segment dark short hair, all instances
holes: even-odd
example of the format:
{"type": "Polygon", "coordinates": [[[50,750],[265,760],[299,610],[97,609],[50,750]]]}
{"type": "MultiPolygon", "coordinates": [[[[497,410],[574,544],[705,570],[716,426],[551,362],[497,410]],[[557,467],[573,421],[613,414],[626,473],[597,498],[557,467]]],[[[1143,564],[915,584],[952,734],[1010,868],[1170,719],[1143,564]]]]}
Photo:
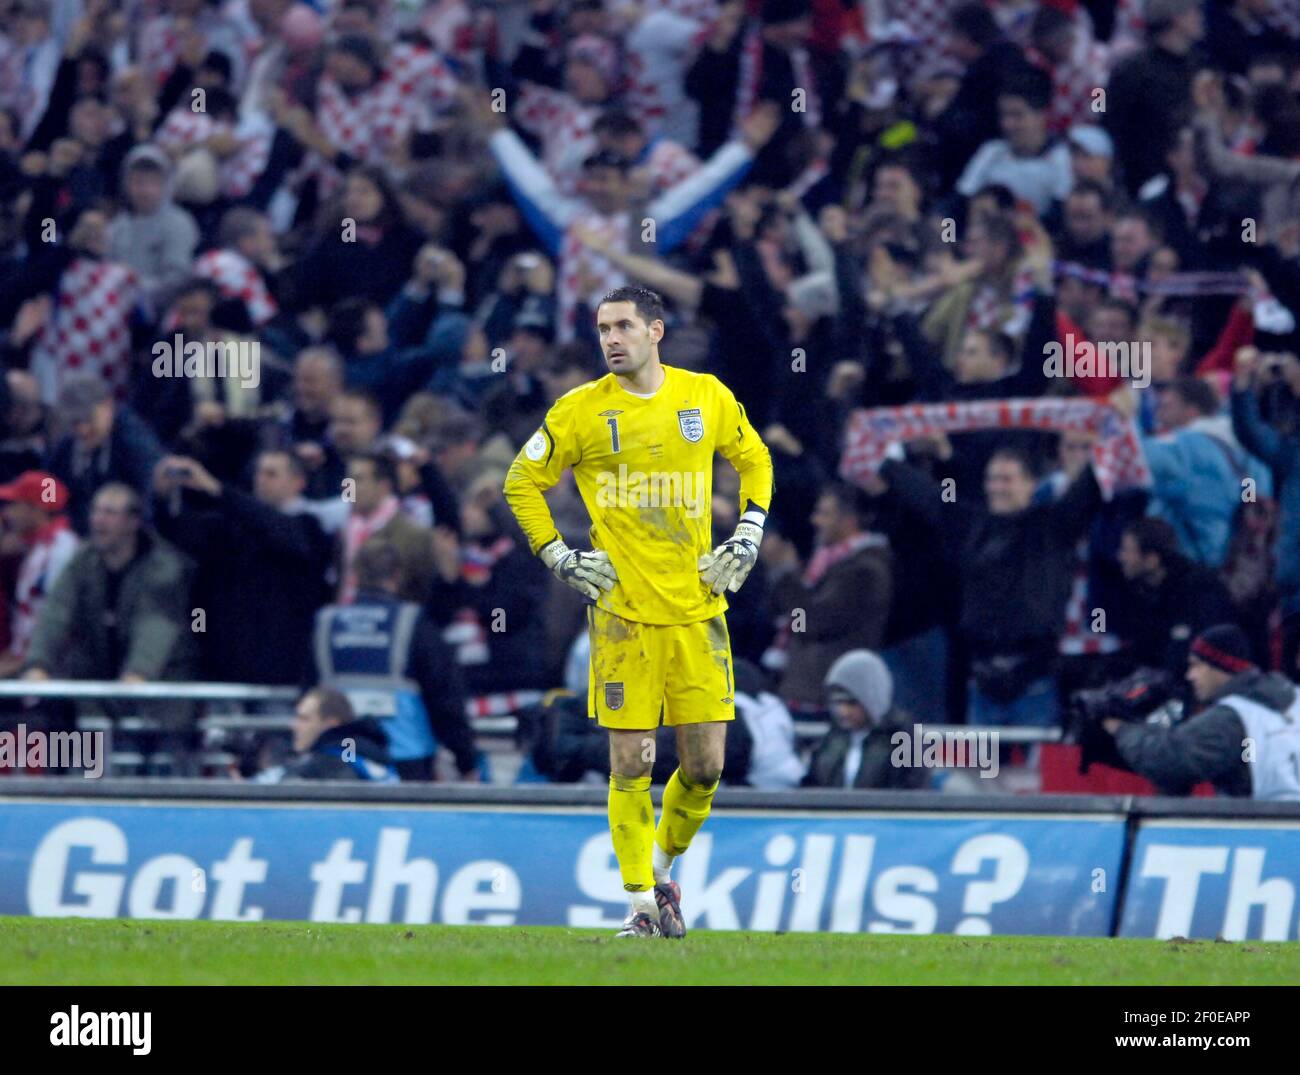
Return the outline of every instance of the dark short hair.
{"type": "Polygon", "coordinates": [[[600,301],[599,305],[618,302],[632,302],[638,315],[648,324],[656,320],[664,321],[665,311],[663,300],[657,293],[641,285],[628,285],[615,288],[607,293],[600,301]]]}
{"type": "Polygon", "coordinates": [[[397,471],[392,458],[386,454],[372,451],[355,453],[350,459],[349,463],[370,463],[373,475],[376,481],[386,481],[392,489],[396,489],[398,485],[397,471]]]}
{"type": "MultiPolygon", "coordinates": [[[[231,59],[225,53],[213,50],[207,53],[201,62],[200,68],[219,74],[227,84],[231,81],[233,73],[233,65],[231,59]]],[[[208,98],[211,99],[211,91],[208,98]]]]}
{"type": "Polygon", "coordinates": [[[258,459],[269,456],[276,456],[283,457],[287,462],[290,471],[305,481],[308,477],[305,465],[296,452],[284,447],[265,448],[257,454],[258,459]]]}
{"type": "Polygon", "coordinates": [[[1114,192],[1104,184],[1092,179],[1077,179],[1067,198],[1073,198],[1083,195],[1095,195],[1105,211],[1114,211],[1116,199],[1114,192]]]}
{"type": "Polygon", "coordinates": [[[1143,555],[1156,553],[1164,564],[1168,564],[1174,557],[1181,555],[1178,538],[1173,528],[1166,520],[1157,517],[1147,516],[1130,521],[1123,529],[1123,533],[1132,537],[1143,555]]]}
{"type": "Polygon", "coordinates": [[[1094,311],[1105,309],[1118,310],[1126,316],[1130,325],[1136,325],[1139,314],[1138,308],[1130,301],[1113,296],[1106,296],[1096,303],[1094,311]]]}
{"type": "Polygon", "coordinates": [[[200,292],[204,292],[215,306],[221,299],[220,287],[212,280],[206,277],[192,276],[186,279],[175,292],[175,299],[200,292]]]}
{"type": "Polygon", "coordinates": [[[583,169],[599,169],[603,168],[614,169],[625,175],[631,168],[633,162],[621,154],[608,150],[599,150],[586,158],[583,162],[583,169]]]}
{"type": "Polygon", "coordinates": [[[353,565],[358,588],[375,589],[401,577],[402,573],[402,564],[401,557],[396,547],[387,540],[372,537],[362,544],[355,557],[353,565]]]}
{"type": "Polygon", "coordinates": [[[992,14],[984,4],[979,2],[971,2],[960,5],[950,13],[950,22],[952,29],[978,46],[985,47],[997,40],[1002,34],[992,14]]]}
{"type": "Polygon", "coordinates": [[[1016,97],[1024,100],[1031,109],[1042,112],[1047,109],[1052,99],[1053,91],[1051,76],[1045,71],[1036,67],[1026,67],[1013,73],[1003,82],[998,91],[998,97],[1016,97]]]}
{"type": "Polygon", "coordinates": [[[1017,202],[1016,194],[1004,184],[998,183],[990,183],[981,187],[971,196],[971,200],[983,197],[991,198],[1000,212],[1009,213],[1014,210],[1017,202]]]}
{"type": "Polygon", "coordinates": [[[139,492],[131,486],[122,482],[109,482],[99,487],[92,495],[92,502],[106,493],[117,494],[123,497],[127,513],[138,518],[143,516],[143,501],[139,492]]]}
{"type": "MultiPolygon", "coordinates": [[[[1014,220],[1009,213],[1001,212],[976,219],[976,223],[983,226],[989,241],[1004,243],[1012,255],[1016,254],[1020,249],[1021,245],[1018,231],[1014,220]]],[[[978,193],[983,193],[990,188],[986,188],[978,193]]]]}
{"type": "Polygon", "coordinates": [[[989,458],[989,464],[1000,459],[1010,460],[1018,464],[1026,476],[1032,479],[1037,477],[1037,467],[1029,453],[1017,446],[1008,444],[996,448],[989,458]]]}
{"type": "Polygon", "coordinates": [[[1164,228],[1161,222],[1151,213],[1143,208],[1130,206],[1118,214],[1116,224],[1125,219],[1137,219],[1143,222],[1150,233],[1157,242],[1163,242],[1164,236],[1164,228]]]}
{"type": "Polygon", "coordinates": [[[1057,8],[1046,6],[1040,6],[1031,18],[1030,27],[1030,39],[1036,45],[1044,44],[1055,36],[1072,28],[1074,20],[1057,8]]]}
{"type": "Polygon", "coordinates": [[[558,346],[553,352],[547,365],[547,370],[552,373],[562,373],[571,370],[578,370],[595,377],[600,375],[601,367],[598,354],[593,350],[593,346],[588,342],[575,340],[558,346]]]}
{"type": "Polygon", "coordinates": [[[865,491],[852,483],[842,480],[835,480],[824,485],[821,491],[822,495],[832,497],[843,510],[853,515],[861,527],[866,529],[873,523],[877,515],[876,508],[865,491]]]}
{"type": "Polygon", "coordinates": [[[1194,376],[1185,376],[1176,379],[1167,386],[1167,390],[1175,393],[1184,403],[1203,415],[1213,415],[1219,411],[1221,403],[1219,396],[1213,387],[1206,381],[1194,376]]]}
{"type": "Polygon", "coordinates": [[[344,389],[336,395],[336,399],[356,401],[363,403],[372,416],[377,420],[382,422],[383,409],[376,395],[366,389],[354,387],[344,389]]]}
{"type": "Polygon", "coordinates": [[[355,719],[355,713],[346,695],[336,689],[318,686],[307,691],[303,696],[303,700],[310,698],[315,700],[318,714],[322,719],[337,724],[349,723],[355,719]]]}
{"type": "Polygon", "coordinates": [[[638,119],[626,108],[617,106],[605,109],[594,123],[593,129],[596,134],[604,134],[615,137],[623,137],[644,134],[644,128],[638,119]]]}
{"type": "Polygon", "coordinates": [[[228,210],[221,218],[218,230],[218,242],[223,247],[233,247],[246,238],[257,233],[265,222],[266,218],[258,211],[245,206],[237,206],[228,210]]]}
{"type": "Polygon", "coordinates": [[[364,333],[367,313],[373,308],[378,309],[378,305],[371,300],[361,296],[351,296],[340,301],[330,311],[326,337],[327,342],[344,354],[352,353],[358,338],[364,333]]]}

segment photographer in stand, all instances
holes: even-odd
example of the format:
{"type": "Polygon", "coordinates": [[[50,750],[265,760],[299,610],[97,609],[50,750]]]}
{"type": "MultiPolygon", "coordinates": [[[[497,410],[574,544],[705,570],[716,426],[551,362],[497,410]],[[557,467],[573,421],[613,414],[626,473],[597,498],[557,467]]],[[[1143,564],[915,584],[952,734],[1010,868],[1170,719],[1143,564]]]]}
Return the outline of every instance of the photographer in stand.
{"type": "MultiPolygon", "coordinates": [[[[1208,628],[1195,638],[1189,650],[1186,677],[1201,711],[1171,726],[1103,715],[1096,724],[1113,739],[1114,749],[1122,765],[1152,781],[1164,795],[1186,795],[1199,781],[1211,781],[1220,794],[1266,801],[1300,801],[1300,700],[1296,686],[1279,674],[1265,672],[1252,663],[1248,639],[1239,627],[1225,624],[1208,628]]],[[[1122,692],[1113,711],[1133,711],[1122,692]]],[[[1139,684],[1128,692],[1142,691],[1139,684]]]]}

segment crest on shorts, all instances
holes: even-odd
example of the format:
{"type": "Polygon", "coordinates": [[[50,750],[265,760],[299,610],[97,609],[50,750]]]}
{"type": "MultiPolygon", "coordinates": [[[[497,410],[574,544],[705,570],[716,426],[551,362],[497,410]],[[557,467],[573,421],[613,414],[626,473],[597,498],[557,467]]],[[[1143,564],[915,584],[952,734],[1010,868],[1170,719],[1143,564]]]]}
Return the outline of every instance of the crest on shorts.
{"type": "Polygon", "coordinates": [[[704,429],[701,408],[677,410],[680,431],[685,440],[692,443],[700,441],[704,434],[704,429]]]}
{"type": "Polygon", "coordinates": [[[613,711],[621,708],[624,701],[624,685],[622,681],[608,682],[604,683],[605,703],[607,708],[613,711]]]}

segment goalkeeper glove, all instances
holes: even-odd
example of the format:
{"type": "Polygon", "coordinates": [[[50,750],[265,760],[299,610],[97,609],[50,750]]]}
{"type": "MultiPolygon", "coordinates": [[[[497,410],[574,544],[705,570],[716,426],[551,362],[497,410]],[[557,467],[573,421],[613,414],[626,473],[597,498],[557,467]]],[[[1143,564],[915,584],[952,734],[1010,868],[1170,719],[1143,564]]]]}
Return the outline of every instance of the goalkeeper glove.
{"type": "Polygon", "coordinates": [[[615,570],[607,552],[600,550],[572,550],[558,537],[539,551],[538,556],[560,579],[593,600],[598,599],[602,591],[609,592],[618,581],[615,570]]]}
{"type": "Polygon", "coordinates": [[[762,539],[764,515],[755,509],[744,514],[731,538],[699,559],[698,566],[702,582],[715,594],[720,595],[726,590],[734,593],[738,591],[757,561],[759,548],[762,539]]]}

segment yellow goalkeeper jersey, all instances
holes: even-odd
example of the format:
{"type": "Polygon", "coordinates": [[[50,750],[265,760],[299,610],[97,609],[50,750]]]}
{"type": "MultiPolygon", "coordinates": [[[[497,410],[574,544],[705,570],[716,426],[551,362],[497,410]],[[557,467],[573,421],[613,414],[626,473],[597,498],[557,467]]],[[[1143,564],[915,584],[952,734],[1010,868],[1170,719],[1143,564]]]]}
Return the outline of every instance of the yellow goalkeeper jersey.
{"type": "Polygon", "coordinates": [[[554,402],[543,423],[513,461],[504,486],[505,495],[534,552],[559,537],[542,492],[553,486],[570,467],[592,521],[591,547],[607,551],[620,581],[610,593],[602,593],[597,606],[627,620],[660,625],[693,623],[714,617],[728,608],[724,595],[713,595],[701,582],[696,561],[713,547],[711,528],[712,472],[715,452],[722,454],[741,474],[740,510],[753,505],[767,512],[773,485],[771,456],[731,391],[714,376],[664,366],[665,380],[653,395],[644,397],[624,389],[613,373],[578,387],[554,402]]]}

